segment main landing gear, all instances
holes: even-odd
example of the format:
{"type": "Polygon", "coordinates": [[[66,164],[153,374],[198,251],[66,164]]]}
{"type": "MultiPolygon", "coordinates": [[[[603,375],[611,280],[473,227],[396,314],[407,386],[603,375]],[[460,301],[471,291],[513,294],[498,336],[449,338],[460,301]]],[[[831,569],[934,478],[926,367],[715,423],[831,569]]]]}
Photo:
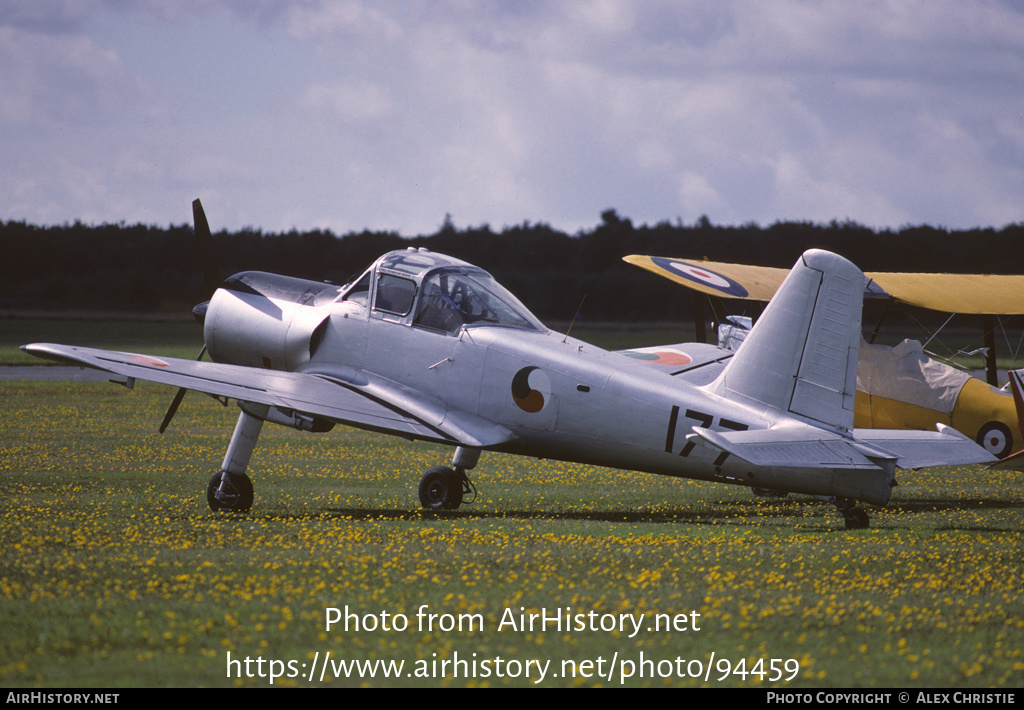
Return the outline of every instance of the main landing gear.
{"type": "Polygon", "coordinates": [[[869,527],[869,518],[867,513],[862,509],[856,507],[856,501],[848,498],[836,497],[835,502],[837,509],[844,517],[846,529],[865,529],[869,527]]]}
{"type": "Polygon", "coordinates": [[[462,504],[465,495],[472,493],[473,498],[466,503],[474,502],[478,494],[476,489],[466,475],[465,471],[475,467],[481,450],[462,447],[457,447],[451,463],[454,469],[442,466],[434,467],[428,470],[421,480],[419,487],[419,499],[424,508],[434,510],[455,510],[462,504]]]}
{"type": "Polygon", "coordinates": [[[254,498],[252,482],[246,474],[234,474],[223,470],[214,474],[208,486],[207,493],[207,498],[210,508],[215,511],[224,510],[235,512],[245,512],[251,508],[254,498]]]}
{"type": "MultiPolygon", "coordinates": [[[[263,423],[263,418],[242,410],[231,439],[220,471],[213,476],[207,490],[207,500],[213,511],[245,512],[251,508],[254,498],[252,482],[245,473],[249,461],[256,445],[263,423]]],[[[270,407],[263,405],[246,405],[251,410],[265,417],[270,407]]]]}
{"type": "MultiPolygon", "coordinates": [[[[239,416],[220,470],[212,477],[207,490],[207,498],[210,508],[215,511],[247,512],[254,502],[253,484],[245,473],[269,409],[266,405],[256,405],[247,402],[239,416]]],[[[476,488],[466,475],[466,471],[475,467],[480,454],[480,449],[457,447],[451,463],[452,467],[438,466],[428,470],[419,484],[419,496],[422,507],[433,510],[455,510],[464,502],[471,503],[477,498],[476,488]],[[465,500],[466,494],[472,494],[472,499],[465,500]]]]}

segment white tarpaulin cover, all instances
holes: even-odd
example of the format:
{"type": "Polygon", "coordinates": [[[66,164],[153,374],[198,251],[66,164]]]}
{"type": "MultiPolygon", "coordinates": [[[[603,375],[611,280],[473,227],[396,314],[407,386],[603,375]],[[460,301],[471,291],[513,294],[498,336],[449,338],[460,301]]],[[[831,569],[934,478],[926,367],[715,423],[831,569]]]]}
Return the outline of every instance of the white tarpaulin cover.
{"type": "Polygon", "coordinates": [[[931,359],[923,352],[921,342],[914,340],[906,340],[894,347],[861,343],[858,366],[857,389],[868,394],[920,406],[947,414],[951,413],[961,390],[971,375],[931,359]]]}

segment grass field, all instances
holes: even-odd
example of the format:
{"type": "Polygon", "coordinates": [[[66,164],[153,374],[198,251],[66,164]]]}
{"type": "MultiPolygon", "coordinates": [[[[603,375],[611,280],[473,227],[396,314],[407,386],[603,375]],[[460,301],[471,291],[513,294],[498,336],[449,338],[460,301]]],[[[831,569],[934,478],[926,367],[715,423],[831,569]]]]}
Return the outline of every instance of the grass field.
{"type": "Polygon", "coordinates": [[[485,453],[473,475],[481,498],[453,514],[421,513],[415,490],[422,471],[451,457],[446,449],[341,428],[321,436],[266,426],[251,467],[257,502],[247,515],[213,514],[205,504],[206,481],[219,465],[238,410],[190,393],[167,435],[154,431],[173,391],[140,382],[132,393],[111,384],[0,383],[0,608],[3,620],[0,686],[271,686],[321,686],[539,686],[1019,687],[1024,679],[1024,587],[1021,474],[966,468],[904,472],[889,507],[871,510],[872,528],[847,532],[834,508],[810,498],[756,499],[746,489],[485,453]],[[565,615],[567,609],[598,629],[521,629],[520,614],[565,615]],[[620,614],[644,615],[639,632],[609,628],[620,614]],[[326,629],[327,608],[346,609],[357,616],[326,629]],[[404,663],[397,678],[394,665],[347,670],[340,662],[404,663]],[[510,613],[518,624],[498,627],[510,613]],[[675,628],[653,630],[667,619],[675,628]]]}

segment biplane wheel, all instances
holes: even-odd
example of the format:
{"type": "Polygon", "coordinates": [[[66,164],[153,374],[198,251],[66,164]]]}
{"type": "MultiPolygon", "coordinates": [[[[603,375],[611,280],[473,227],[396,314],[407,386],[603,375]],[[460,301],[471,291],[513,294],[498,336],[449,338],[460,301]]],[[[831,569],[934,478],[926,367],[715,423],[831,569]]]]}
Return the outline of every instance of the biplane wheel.
{"type": "Polygon", "coordinates": [[[446,509],[455,510],[461,505],[463,496],[462,480],[464,476],[449,468],[439,465],[428,470],[421,480],[419,487],[419,497],[421,504],[424,508],[435,510],[446,509]]]}
{"type": "Polygon", "coordinates": [[[232,512],[246,512],[251,508],[254,498],[252,482],[246,474],[232,474],[226,471],[219,471],[212,478],[208,486],[207,497],[210,508],[215,511],[224,510],[232,512]]]}
{"type": "Polygon", "coordinates": [[[1013,444],[1013,436],[1008,426],[999,421],[990,421],[981,427],[975,441],[990,453],[1000,459],[1004,458],[1011,453],[1013,444]]]}
{"type": "Polygon", "coordinates": [[[863,509],[857,508],[853,508],[843,512],[845,520],[846,529],[865,529],[869,527],[869,518],[867,513],[863,509]]]}

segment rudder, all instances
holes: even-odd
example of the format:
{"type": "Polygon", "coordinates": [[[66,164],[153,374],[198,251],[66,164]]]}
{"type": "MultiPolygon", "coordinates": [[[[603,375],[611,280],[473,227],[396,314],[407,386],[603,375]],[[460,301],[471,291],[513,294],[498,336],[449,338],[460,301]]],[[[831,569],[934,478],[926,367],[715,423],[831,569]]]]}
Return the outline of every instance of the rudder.
{"type": "Polygon", "coordinates": [[[858,267],[842,257],[824,250],[809,250],[801,256],[727,367],[710,388],[719,395],[754,406],[763,405],[804,417],[848,435],[853,429],[858,350],[861,337],[861,313],[865,277],[858,267]]]}

